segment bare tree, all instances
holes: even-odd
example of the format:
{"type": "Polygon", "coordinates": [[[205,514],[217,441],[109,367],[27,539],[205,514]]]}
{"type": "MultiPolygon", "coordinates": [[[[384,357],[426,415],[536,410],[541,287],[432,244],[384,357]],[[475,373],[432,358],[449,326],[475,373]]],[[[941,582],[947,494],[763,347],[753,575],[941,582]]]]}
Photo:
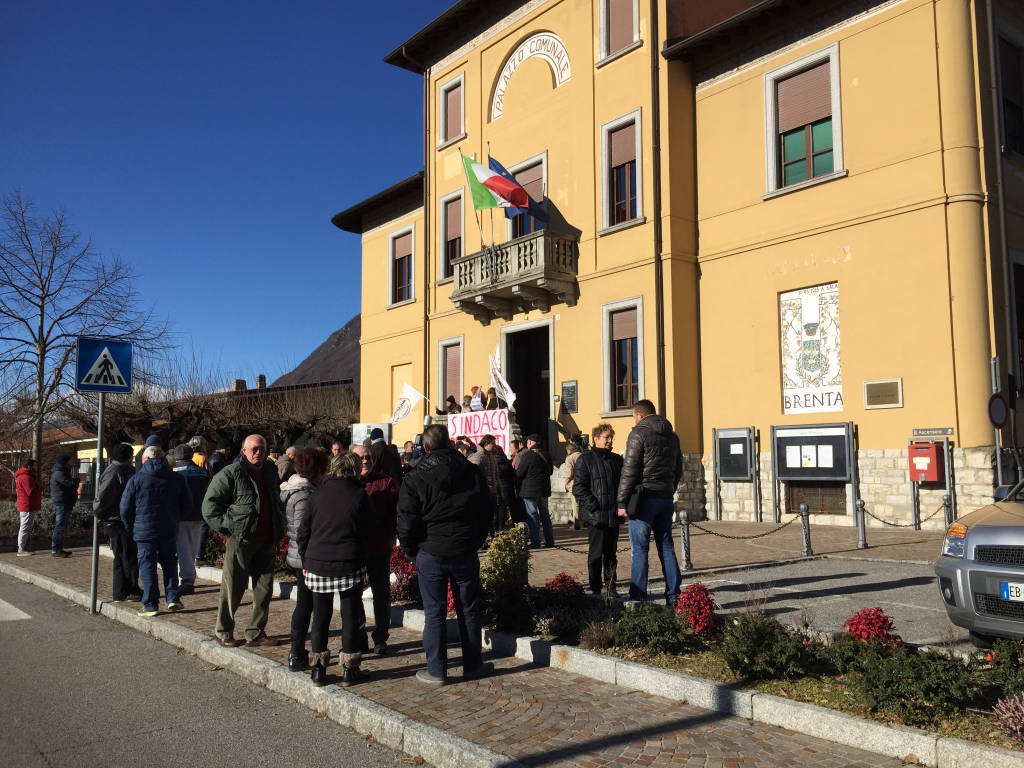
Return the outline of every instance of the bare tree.
{"type": "Polygon", "coordinates": [[[98,254],[90,240],[71,228],[63,209],[46,216],[36,213],[33,203],[17,191],[4,198],[0,207],[0,400],[6,401],[23,392],[30,393],[28,419],[32,437],[32,456],[38,460],[41,452],[44,421],[57,410],[73,390],[73,357],[78,335],[131,339],[140,353],[157,354],[167,346],[167,325],[142,308],[133,286],[134,270],[119,259],[98,254]]]}

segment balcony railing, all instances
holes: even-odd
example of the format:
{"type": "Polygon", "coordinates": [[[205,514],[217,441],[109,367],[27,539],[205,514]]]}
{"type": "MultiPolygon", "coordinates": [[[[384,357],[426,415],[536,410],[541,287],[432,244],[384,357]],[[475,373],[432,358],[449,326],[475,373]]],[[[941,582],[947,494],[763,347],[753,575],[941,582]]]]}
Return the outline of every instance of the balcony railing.
{"type": "Polygon", "coordinates": [[[496,316],[508,321],[517,313],[537,309],[547,312],[552,305],[560,303],[573,306],[577,303],[578,238],[546,230],[541,230],[454,260],[454,284],[451,299],[455,307],[472,315],[486,326],[496,316]]]}

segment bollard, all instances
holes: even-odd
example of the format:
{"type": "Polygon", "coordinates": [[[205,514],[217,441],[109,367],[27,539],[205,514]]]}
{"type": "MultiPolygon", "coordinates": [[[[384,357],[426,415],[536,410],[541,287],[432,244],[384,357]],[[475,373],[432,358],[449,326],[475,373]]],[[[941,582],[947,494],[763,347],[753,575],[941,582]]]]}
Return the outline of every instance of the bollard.
{"type": "Polygon", "coordinates": [[[953,523],[952,510],[952,496],[946,493],[943,497],[943,503],[945,519],[945,524],[947,528],[953,523]]]}
{"type": "Polygon", "coordinates": [[[691,558],[690,541],[689,515],[687,510],[680,510],[680,518],[682,549],[682,562],[681,571],[688,572],[693,570],[691,558]]]}
{"type": "Polygon", "coordinates": [[[803,545],[803,557],[809,557],[813,555],[811,546],[809,520],[809,506],[805,503],[799,504],[799,511],[801,518],[803,545]]]}
{"type": "Polygon", "coordinates": [[[866,541],[866,521],[865,502],[861,499],[856,500],[856,512],[857,518],[856,522],[858,527],[858,538],[857,549],[865,549],[869,546],[866,541]]]}

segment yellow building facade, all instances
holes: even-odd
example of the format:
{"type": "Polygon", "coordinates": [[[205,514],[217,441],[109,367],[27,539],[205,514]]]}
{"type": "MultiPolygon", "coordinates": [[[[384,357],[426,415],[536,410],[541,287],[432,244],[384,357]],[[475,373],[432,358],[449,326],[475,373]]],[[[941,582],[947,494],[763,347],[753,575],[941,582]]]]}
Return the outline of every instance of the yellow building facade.
{"type": "MultiPolygon", "coordinates": [[[[488,385],[488,356],[498,350],[524,432],[541,432],[558,458],[564,441],[604,420],[615,426],[619,448],[632,425],[631,402],[650,398],[677,428],[687,463],[676,506],[733,519],[783,519],[807,502],[816,523],[850,524],[860,498],[872,524],[910,522],[915,500],[926,528],[940,525],[945,480],[912,486],[910,440],[948,442],[954,503],[963,510],[992,497],[995,433],[988,417],[994,358],[998,358],[997,388],[1016,405],[1008,373],[1021,382],[1017,282],[1024,295],[1024,154],[1018,146],[1016,105],[1024,20],[1018,4],[931,0],[789,3],[543,0],[481,3],[464,0],[385,58],[423,77],[425,171],[340,213],[334,223],[362,235],[362,420],[387,421],[405,383],[432,401],[395,426],[394,443],[410,439],[445,400],[488,385]],[[544,208],[509,220],[501,210],[474,213],[461,156],[499,160],[544,208]],[[744,458],[754,469],[746,480],[717,482],[744,458]]],[[[1012,445],[1012,424],[998,438],[1012,445]]]]}

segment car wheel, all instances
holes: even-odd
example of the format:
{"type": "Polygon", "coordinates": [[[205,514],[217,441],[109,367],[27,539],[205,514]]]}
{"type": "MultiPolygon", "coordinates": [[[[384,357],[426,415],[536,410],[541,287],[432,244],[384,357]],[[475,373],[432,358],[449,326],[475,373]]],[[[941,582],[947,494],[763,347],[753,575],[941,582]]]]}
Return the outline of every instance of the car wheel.
{"type": "Polygon", "coordinates": [[[991,648],[995,638],[991,636],[980,634],[972,631],[968,633],[970,641],[976,648],[987,649],[991,648]]]}

